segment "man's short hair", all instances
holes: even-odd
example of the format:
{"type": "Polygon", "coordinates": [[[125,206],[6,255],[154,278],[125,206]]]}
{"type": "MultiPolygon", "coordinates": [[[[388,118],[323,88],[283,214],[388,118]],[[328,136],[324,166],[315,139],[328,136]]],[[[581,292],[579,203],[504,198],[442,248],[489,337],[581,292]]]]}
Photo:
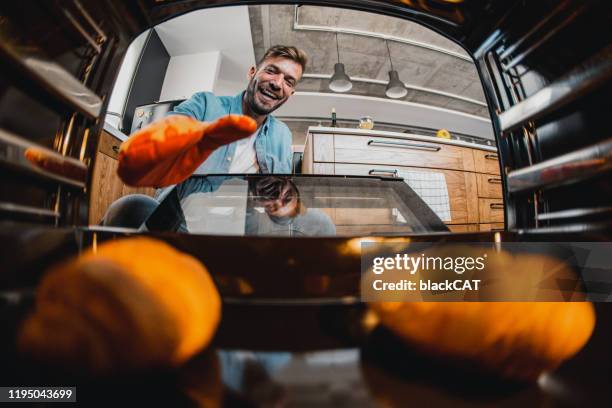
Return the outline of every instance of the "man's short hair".
{"type": "Polygon", "coordinates": [[[304,51],[293,46],[276,45],[269,48],[257,64],[258,68],[267,58],[281,57],[289,59],[299,64],[304,72],[307,64],[308,58],[304,51]]]}

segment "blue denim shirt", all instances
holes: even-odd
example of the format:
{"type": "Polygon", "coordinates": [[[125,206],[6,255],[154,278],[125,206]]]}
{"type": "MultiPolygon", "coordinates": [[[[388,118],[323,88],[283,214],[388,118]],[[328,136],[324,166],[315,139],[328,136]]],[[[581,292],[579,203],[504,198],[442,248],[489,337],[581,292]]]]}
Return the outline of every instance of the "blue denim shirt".
{"type": "MultiPolygon", "coordinates": [[[[255,142],[256,156],[261,173],[291,173],[292,153],[291,149],[292,137],[290,130],[284,123],[269,115],[258,131],[255,142]]],[[[242,114],[242,101],[244,92],[232,97],[226,96],[218,97],[209,92],[201,92],[195,94],[189,99],[176,106],[169,114],[185,114],[202,121],[212,121],[228,114],[242,114]]],[[[200,167],[193,174],[227,174],[236,149],[237,141],[228,145],[222,146],[215,150],[200,167]]]]}
{"type": "MultiPolygon", "coordinates": [[[[282,122],[276,119],[269,114],[263,124],[259,129],[255,142],[255,150],[260,173],[290,174],[292,161],[292,135],[288,127],[282,122]]],[[[200,92],[195,94],[189,99],[176,106],[168,115],[177,114],[182,114],[190,116],[201,121],[211,121],[228,114],[243,114],[242,107],[244,91],[234,97],[228,96],[219,97],[209,92],[200,92]]],[[[227,174],[235,153],[237,141],[217,148],[194,173],[198,175],[209,174],[227,174]]],[[[209,178],[200,177],[189,179],[176,186],[180,199],[195,191],[203,192],[214,191],[219,187],[220,181],[214,185],[209,178]]],[[[157,192],[156,198],[161,199],[169,189],[157,192]]]]}

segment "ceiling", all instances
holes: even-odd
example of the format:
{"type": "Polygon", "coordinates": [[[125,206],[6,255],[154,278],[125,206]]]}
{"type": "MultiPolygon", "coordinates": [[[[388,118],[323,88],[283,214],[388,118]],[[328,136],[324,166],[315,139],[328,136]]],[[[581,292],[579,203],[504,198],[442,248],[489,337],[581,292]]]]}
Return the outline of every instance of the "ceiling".
{"type": "Polygon", "coordinates": [[[346,72],[353,80],[353,87],[348,93],[358,95],[385,98],[384,94],[390,63],[384,38],[393,37],[388,43],[394,67],[399,73],[401,80],[408,85],[409,91],[404,101],[436,106],[489,118],[482,87],[475,67],[468,55],[460,46],[431,30],[418,24],[402,19],[352,10],[309,6],[300,6],[297,13],[293,5],[249,6],[249,15],[255,59],[259,60],[269,46],[277,44],[297,45],[309,55],[309,61],[304,78],[298,86],[297,91],[331,93],[328,83],[339,54],[341,62],[345,64],[346,72]],[[338,51],[336,47],[336,33],[338,37],[338,51]]]}
{"type": "Polygon", "coordinates": [[[247,69],[261,58],[267,48],[276,44],[297,45],[309,54],[309,63],[295,95],[274,114],[285,119],[323,119],[329,117],[332,109],[336,109],[339,120],[356,120],[365,114],[371,115],[377,124],[437,129],[444,127],[451,132],[489,139],[493,138],[490,119],[474,63],[461,47],[429,29],[407,20],[351,10],[316,6],[300,6],[297,15],[295,5],[273,5],[218,7],[197,10],[159,24],[155,29],[171,57],[168,69],[178,65],[181,90],[172,89],[182,95],[203,91],[200,76],[206,75],[206,66],[210,65],[210,52],[219,51],[220,63],[212,91],[219,95],[234,95],[244,89],[247,69]],[[334,93],[328,89],[329,78],[337,61],[336,38],[337,31],[340,58],[352,80],[354,88],[347,94],[334,93]],[[400,100],[386,98],[384,93],[390,64],[385,39],[387,39],[394,66],[409,89],[407,96],[400,100]]]}

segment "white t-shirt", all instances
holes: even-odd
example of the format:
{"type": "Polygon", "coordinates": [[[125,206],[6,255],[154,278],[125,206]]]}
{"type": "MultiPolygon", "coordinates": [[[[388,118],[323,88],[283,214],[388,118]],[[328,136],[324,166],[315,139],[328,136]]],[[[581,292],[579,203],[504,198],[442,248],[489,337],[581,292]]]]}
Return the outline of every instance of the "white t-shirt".
{"type": "Polygon", "coordinates": [[[257,131],[250,136],[250,137],[238,140],[235,152],[230,164],[229,173],[258,173],[259,167],[257,160],[255,148],[255,141],[258,133],[257,131]]]}

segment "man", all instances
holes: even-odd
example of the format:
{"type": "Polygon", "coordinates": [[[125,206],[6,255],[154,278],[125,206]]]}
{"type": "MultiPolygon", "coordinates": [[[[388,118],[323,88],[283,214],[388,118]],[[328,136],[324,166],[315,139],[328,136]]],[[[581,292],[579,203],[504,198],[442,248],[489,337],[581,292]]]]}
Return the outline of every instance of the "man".
{"type": "Polygon", "coordinates": [[[295,92],[295,88],[305,69],[307,58],[303,51],[291,46],[276,46],[270,47],[256,66],[250,68],[247,77],[249,81],[246,90],[233,97],[218,97],[208,92],[198,93],[176,107],[168,114],[186,114],[199,120],[208,122],[228,114],[243,114],[251,117],[256,121],[258,128],[252,136],[219,148],[210,156],[196,172],[196,174],[229,173],[290,173],[292,156],[291,147],[291,132],[285,124],[269,115],[284,104],[295,92]]]}
{"type": "MultiPolygon", "coordinates": [[[[220,147],[214,151],[196,171],[195,174],[258,173],[290,173],[292,158],[291,144],[292,140],[291,132],[285,124],[275,118],[270,114],[284,104],[295,92],[295,88],[303,73],[307,62],[307,55],[296,47],[277,45],[268,49],[256,66],[250,68],[247,75],[249,82],[245,91],[233,97],[223,96],[219,97],[209,92],[196,93],[188,100],[175,107],[168,115],[181,114],[190,116],[201,121],[209,122],[229,114],[244,114],[254,119],[257,124],[257,131],[249,137],[220,147]]],[[[147,218],[157,205],[157,201],[141,195],[123,197],[110,206],[103,219],[103,225],[137,227],[147,218]]],[[[195,190],[205,192],[217,189],[207,178],[187,179],[176,187],[180,197],[195,190]]],[[[158,199],[163,198],[165,192],[161,191],[156,195],[158,199]]]]}
{"type": "Polygon", "coordinates": [[[301,236],[334,236],[336,231],[334,223],[328,215],[319,209],[307,208],[302,201],[299,190],[295,183],[288,177],[267,176],[258,180],[253,189],[252,193],[259,205],[263,206],[264,214],[257,211],[247,212],[247,219],[245,231],[246,235],[301,236]]]}

